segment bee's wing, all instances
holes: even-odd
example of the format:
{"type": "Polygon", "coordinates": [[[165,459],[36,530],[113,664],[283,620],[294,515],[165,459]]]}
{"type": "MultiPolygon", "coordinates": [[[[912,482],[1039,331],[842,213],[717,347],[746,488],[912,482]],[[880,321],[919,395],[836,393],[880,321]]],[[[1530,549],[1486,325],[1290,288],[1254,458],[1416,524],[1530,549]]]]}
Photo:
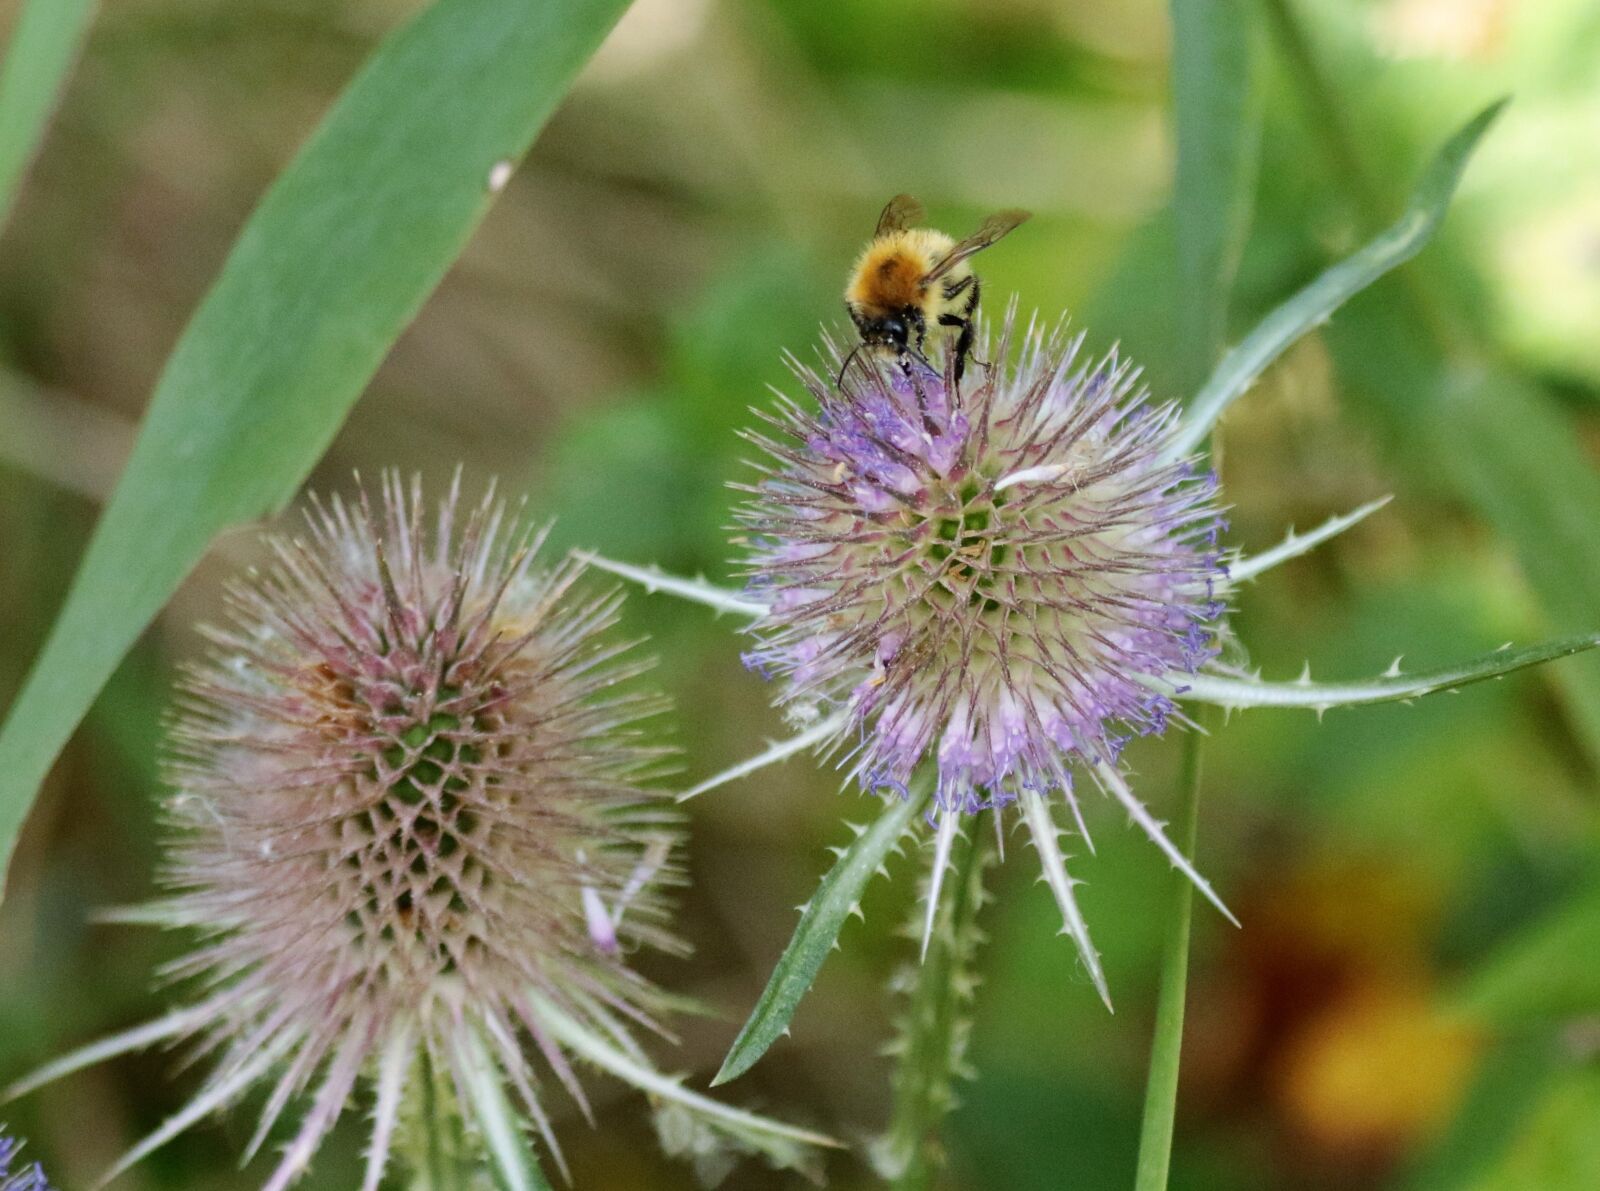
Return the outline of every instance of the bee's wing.
{"type": "Polygon", "coordinates": [[[875,238],[890,232],[899,231],[922,222],[925,216],[925,211],[921,203],[913,197],[902,193],[891,198],[883,210],[878,221],[875,233],[875,238]]]}
{"type": "Polygon", "coordinates": [[[994,243],[1031,217],[1031,212],[1019,210],[1007,210],[989,216],[975,233],[955,244],[946,255],[933,264],[925,278],[925,283],[936,281],[950,271],[954,266],[994,243]]]}

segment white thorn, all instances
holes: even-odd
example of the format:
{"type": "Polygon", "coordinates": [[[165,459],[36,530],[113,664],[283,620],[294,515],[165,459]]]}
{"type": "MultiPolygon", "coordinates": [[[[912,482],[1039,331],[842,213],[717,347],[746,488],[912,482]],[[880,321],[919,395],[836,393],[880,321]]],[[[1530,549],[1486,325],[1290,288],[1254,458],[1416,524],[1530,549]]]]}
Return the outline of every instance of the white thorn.
{"type": "Polygon", "coordinates": [[[1050,464],[1021,469],[1006,476],[996,483],[994,493],[998,494],[1015,485],[1023,483],[1049,482],[1066,473],[1070,469],[1068,464],[1050,464]]]}
{"type": "Polygon", "coordinates": [[[1130,817],[1161,850],[1169,860],[1219,912],[1237,927],[1240,923],[1189,859],[1166,834],[1163,823],[1153,817],[1145,806],[1134,794],[1120,773],[1108,766],[1097,766],[1095,772],[1102,783],[1124,807],[1130,817]]]}
{"type": "Polygon", "coordinates": [[[1019,797],[1042,868],[1044,877],[1051,888],[1063,917],[1062,933],[1068,934],[1074,941],[1096,989],[1109,1011],[1113,1011],[1108,988],[1098,955],[1091,942],[1087,927],[1072,893],[1073,883],[1067,874],[1055,833],[1055,827],[1043,797],[1037,790],[1023,789],[1019,797]]]}
{"type": "Polygon", "coordinates": [[[826,742],[844,728],[848,720],[848,713],[841,710],[794,737],[770,745],[766,750],[715,775],[676,796],[678,802],[687,801],[703,793],[783,760],[806,749],[826,742]]]}
{"type": "Polygon", "coordinates": [[[960,812],[949,808],[940,809],[935,844],[935,851],[927,895],[927,902],[919,961],[924,963],[938,906],[939,895],[959,821],[960,812]]]}
{"type": "Polygon", "coordinates": [[[626,579],[641,586],[649,593],[664,592],[709,607],[718,612],[731,612],[753,619],[767,615],[770,610],[768,605],[710,584],[668,575],[657,567],[639,567],[609,559],[589,551],[574,551],[573,557],[586,564],[626,579]]]}

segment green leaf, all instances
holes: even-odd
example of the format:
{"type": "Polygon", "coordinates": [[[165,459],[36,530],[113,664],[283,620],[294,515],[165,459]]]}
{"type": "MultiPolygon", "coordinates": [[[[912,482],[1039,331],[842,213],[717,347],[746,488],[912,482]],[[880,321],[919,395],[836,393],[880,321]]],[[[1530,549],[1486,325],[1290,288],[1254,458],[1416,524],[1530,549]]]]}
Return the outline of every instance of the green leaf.
{"type": "Polygon", "coordinates": [[[317,460],[388,349],[449,266],[493,200],[492,183],[522,155],[581,67],[625,8],[625,0],[438,0],[382,44],[254,213],[165,367],[126,470],[97,528],[63,610],[0,735],[0,861],[7,857],[40,781],[116,664],[221,529],[280,510],[317,460]]]}
{"type": "Polygon", "coordinates": [[[1596,1014],[1600,1007],[1600,893],[1599,886],[1575,897],[1498,947],[1462,990],[1455,1002],[1463,1012],[1500,1025],[1596,1014]]]}
{"type": "Polygon", "coordinates": [[[1504,648],[1472,660],[1411,673],[1401,673],[1398,659],[1387,673],[1367,680],[1336,683],[1311,682],[1307,676],[1290,682],[1265,682],[1258,679],[1199,674],[1172,681],[1176,697],[1237,709],[1264,707],[1304,708],[1322,711],[1333,707],[1406,700],[1487,680],[1521,669],[1589,650],[1600,644],[1600,636],[1589,636],[1561,639],[1518,649],[1504,648]]]}
{"type": "Polygon", "coordinates": [[[6,223],[19,183],[34,156],[96,10],[97,0],[31,0],[18,16],[4,65],[0,70],[0,228],[6,223]]]}
{"type": "Polygon", "coordinates": [[[1482,1177],[1467,1184],[1468,1191],[1552,1191],[1600,1186],[1600,1129],[1595,1128],[1600,1116],[1600,1069],[1592,1066],[1575,1068],[1554,1081],[1500,1161],[1482,1177]]]}
{"type": "Polygon", "coordinates": [[[1173,33],[1172,84],[1176,141],[1173,208],[1179,301],[1175,309],[1180,379],[1184,392],[1196,387],[1216,364],[1216,354],[1225,334],[1229,297],[1249,225],[1260,134],[1259,102],[1255,85],[1254,6],[1242,0],[1177,1],[1171,5],[1173,33]]]}
{"type": "Polygon", "coordinates": [[[882,815],[842,853],[805,909],[795,933],[776,966],[759,1001],[737,1037],[711,1085],[715,1086],[731,1081],[749,1069],[784,1032],[851,912],[856,909],[866,884],[902,838],[911,819],[927,801],[926,790],[919,796],[892,800],[882,815]]]}
{"type": "Polygon", "coordinates": [[[1421,179],[1408,207],[1397,221],[1354,254],[1324,271],[1319,277],[1268,314],[1244,340],[1228,352],[1188,408],[1184,423],[1169,448],[1174,457],[1188,454],[1198,447],[1232,401],[1248,389],[1268,366],[1305,333],[1329,318],[1345,301],[1420,251],[1441,223],[1472,150],[1506,103],[1503,99],[1483,110],[1445,143],[1421,179]]]}

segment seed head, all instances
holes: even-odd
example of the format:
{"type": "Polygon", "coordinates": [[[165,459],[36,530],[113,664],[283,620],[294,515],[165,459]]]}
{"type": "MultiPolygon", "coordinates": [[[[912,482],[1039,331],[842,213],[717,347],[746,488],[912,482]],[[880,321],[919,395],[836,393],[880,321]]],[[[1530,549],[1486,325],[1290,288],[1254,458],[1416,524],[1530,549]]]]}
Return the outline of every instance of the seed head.
{"type": "MultiPolygon", "coordinates": [[[[936,765],[938,807],[971,811],[1012,801],[1021,790],[1069,789],[1074,762],[1114,765],[1127,738],[1163,731],[1175,709],[1149,679],[1191,673],[1213,654],[1214,582],[1223,576],[1214,477],[1166,456],[1176,408],[1151,406],[1130,365],[1116,356],[1080,363],[1080,342],[1029,328],[1014,364],[982,369],[961,388],[928,366],[867,360],[847,372],[837,390],[826,375],[797,367],[817,409],[785,399],[769,421],[777,435],[752,435],[774,462],[740,515],[753,534],[746,575],[770,612],[753,626],[760,641],[747,662],[785,680],[782,700],[805,715],[827,707],[845,707],[860,737],[853,768],[865,788],[901,792],[925,757],[936,765]]],[[[993,359],[1009,358],[1014,320],[1007,315],[993,359]]]]}
{"type": "Polygon", "coordinates": [[[509,528],[505,507],[489,496],[458,523],[459,493],[453,489],[428,527],[420,487],[387,475],[377,510],[367,501],[317,504],[304,539],[273,541],[276,564],[233,588],[231,626],[212,632],[215,654],[187,676],[172,733],[175,837],[164,920],[202,929],[207,941],[173,970],[209,990],[185,1031],[219,1054],[207,1093],[272,1084],[257,1146],[286,1104],[320,1078],[310,1109],[269,1186],[284,1186],[300,1172],[365,1073],[376,1071],[378,1107],[369,1184],[376,1186],[404,1090],[424,1067],[444,1089],[462,1088],[469,1121],[488,1055],[495,1087],[508,1080],[527,1118],[545,1127],[521,1041],[525,1036],[576,1087],[537,1006],[552,1006],[569,1021],[610,1033],[620,1017],[649,1022],[661,998],[622,958],[639,944],[671,948],[660,891],[673,829],[656,798],[640,787],[662,755],[637,739],[637,721],[663,709],[659,698],[614,689],[645,666],[605,637],[621,598],[580,596],[578,565],[536,566],[537,537],[509,528]]]}

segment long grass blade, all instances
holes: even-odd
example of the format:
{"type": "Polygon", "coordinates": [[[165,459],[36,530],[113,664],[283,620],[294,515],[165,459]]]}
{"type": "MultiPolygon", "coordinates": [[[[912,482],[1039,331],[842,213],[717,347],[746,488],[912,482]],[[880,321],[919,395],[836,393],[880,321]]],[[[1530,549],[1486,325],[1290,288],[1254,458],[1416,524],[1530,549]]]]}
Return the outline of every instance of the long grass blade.
{"type": "Polygon", "coordinates": [[[221,529],[279,511],[293,495],[392,344],[456,256],[575,75],[625,8],[625,0],[438,0],[384,41],[255,211],[163,371],[127,467],[95,531],[61,613],[0,733],[0,863],[7,858],[38,785],[118,662],[221,529]]]}
{"type": "Polygon", "coordinates": [[[9,217],[21,180],[34,157],[97,10],[97,0],[30,0],[19,13],[0,73],[0,228],[9,217]]]}

